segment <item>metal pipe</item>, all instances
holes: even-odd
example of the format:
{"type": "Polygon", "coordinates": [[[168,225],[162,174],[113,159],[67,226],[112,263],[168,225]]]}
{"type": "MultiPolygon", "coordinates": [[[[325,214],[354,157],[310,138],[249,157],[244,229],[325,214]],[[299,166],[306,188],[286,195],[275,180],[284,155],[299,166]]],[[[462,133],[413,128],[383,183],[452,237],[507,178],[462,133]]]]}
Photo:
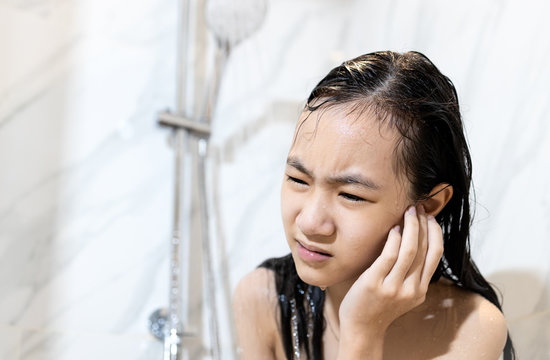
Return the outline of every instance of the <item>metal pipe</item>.
{"type": "MultiPolygon", "coordinates": [[[[164,360],[180,360],[182,356],[182,346],[183,324],[187,316],[182,312],[182,263],[181,259],[182,249],[182,238],[181,219],[182,200],[184,165],[184,158],[186,141],[186,131],[184,127],[175,126],[173,131],[174,141],[174,194],[173,217],[173,229],[171,241],[169,298],[167,326],[164,336],[164,360]]],[[[187,79],[189,69],[187,63],[190,47],[189,41],[190,25],[190,0],[180,0],[179,32],[178,44],[177,65],[178,81],[176,91],[176,105],[178,114],[187,114],[187,79]]],[[[160,123],[167,120],[160,116],[160,123]]]]}
{"type": "Polygon", "coordinates": [[[181,289],[181,279],[182,265],[180,260],[181,248],[181,240],[182,236],[180,224],[181,218],[180,212],[181,208],[181,203],[180,203],[182,188],[183,169],[185,138],[185,130],[181,128],[174,129],[174,147],[175,157],[174,166],[175,170],[174,177],[174,195],[173,218],[173,229],[171,243],[169,299],[168,317],[164,337],[164,360],[181,360],[181,335],[183,331],[181,317],[182,312],[181,289]]]}
{"type": "Polygon", "coordinates": [[[207,123],[211,122],[213,115],[215,106],[216,106],[219,94],[221,82],[224,70],[231,51],[231,46],[229,42],[218,39],[216,39],[217,44],[215,52],[215,62],[212,76],[209,78],[208,85],[206,92],[206,96],[203,107],[203,121],[207,123]]]}
{"type": "Polygon", "coordinates": [[[179,12],[180,16],[178,16],[179,24],[177,55],[177,79],[178,79],[176,91],[176,108],[178,113],[189,116],[192,112],[189,108],[190,99],[188,95],[188,78],[193,78],[193,73],[189,74],[191,69],[188,65],[189,61],[189,53],[192,49],[190,42],[191,7],[190,0],[180,0],[179,3],[180,7],[179,12]]]}
{"type": "Polygon", "coordinates": [[[207,298],[209,310],[209,322],[212,358],[216,360],[220,359],[220,346],[218,320],[216,301],[216,279],[214,275],[214,270],[212,260],[213,258],[209,228],[208,203],[206,183],[206,171],[207,151],[208,143],[206,139],[200,139],[198,143],[199,156],[198,163],[199,197],[201,214],[201,224],[202,246],[204,258],[204,269],[206,277],[207,289],[207,298]]]}
{"type": "MultiPolygon", "coordinates": [[[[193,358],[201,356],[203,351],[202,330],[202,301],[205,296],[209,312],[208,316],[212,359],[217,360],[221,358],[216,294],[216,278],[214,272],[212,246],[210,237],[206,173],[208,141],[211,131],[210,125],[218,99],[221,81],[232,46],[236,44],[259,26],[265,14],[265,2],[252,1],[259,10],[251,26],[244,33],[240,31],[238,37],[225,37],[225,34],[214,31],[217,44],[213,69],[207,81],[198,75],[203,64],[198,62],[191,64],[193,59],[205,54],[205,34],[200,25],[204,25],[203,6],[206,0],[180,0],[180,28],[178,41],[177,82],[177,114],[166,112],[159,114],[159,123],[173,128],[175,160],[173,229],[171,241],[169,306],[166,316],[159,310],[150,316],[151,329],[157,336],[154,330],[164,325],[164,360],[181,360],[184,342],[193,358]],[[198,205],[200,214],[198,220],[192,210],[189,226],[191,236],[187,245],[187,249],[183,249],[182,214],[182,202],[185,152],[187,145],[192,145],[190,149],[196,162],[191,165],[191,174],[195,176],[191,182],[192,191],[189,203],[198,205]],[[190,285],[196,292],[188,291],[186,301],[185,312],[182,299],[182,276],[183,264],[187,267],[187,274],[190,285]],[[195,93],[202,93],[201,82],[206,87],[202,104],[192,98],[195,93]],[[182,262],[182,250],[189,250],[184,254],[193,253],[182,262]],[[202,266],[201,274],[192,274],[191,270],[202,266]],[[202,277],[203,273],[206,279],[206,292],[204,292],[202,277]],[[192,79],[192,89],[188,92],[188,79],[192,79]],[[191,26],[192,19],[197,22],[191,26]],[[196,14],[196,20],[191,14],[196,14]],[[194,227],[198,222],[199,228],[194,227]]],[[[248,4],[242,3],[240,8],[222,1],[215,4],[227,10],[248,8],[248,4]]],[[[233,19],[233,16],[216,16],[217,20],[233,19]]],[[[234,26],[243,25],[235,21],[234,26]]],[[[222,256],[226,256],[222,248],[222,256]]]]}

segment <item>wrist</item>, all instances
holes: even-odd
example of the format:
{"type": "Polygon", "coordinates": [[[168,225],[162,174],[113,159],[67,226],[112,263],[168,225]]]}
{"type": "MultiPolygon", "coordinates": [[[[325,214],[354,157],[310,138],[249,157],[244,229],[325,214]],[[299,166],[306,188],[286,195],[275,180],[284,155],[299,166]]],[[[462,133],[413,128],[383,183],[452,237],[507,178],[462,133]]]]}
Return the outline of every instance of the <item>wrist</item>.
{"type": "Polygon", "coordinates": [[[376,360],[381,360],[383,356],[384,336],[384,332],[374,332],[369,334],[361,332],[341,332],[340,337],[337,360],[361,359],[376,360]]]}

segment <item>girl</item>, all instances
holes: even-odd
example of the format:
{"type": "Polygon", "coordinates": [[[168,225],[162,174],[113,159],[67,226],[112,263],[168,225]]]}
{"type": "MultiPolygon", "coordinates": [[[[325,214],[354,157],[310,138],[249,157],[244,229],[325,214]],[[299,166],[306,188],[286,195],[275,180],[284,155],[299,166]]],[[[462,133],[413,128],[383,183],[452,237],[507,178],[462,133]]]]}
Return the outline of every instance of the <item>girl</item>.
{"type": "Polygon", "coordinates": [[[472,261],[469,251],[471,159],[463,131],[456,91],[452,83],[423,55],[417,52],[376,52],[350,60],[332,70],[313,90],[297,125],[287,161],[281,196],[283,224],[291,255],[266,261],[240,281],[234,295],[234,310],[241,357],[246,359],[496,359],[504,352],[504,359],[514,359],[514,353],[497,296],[472,261]]]}

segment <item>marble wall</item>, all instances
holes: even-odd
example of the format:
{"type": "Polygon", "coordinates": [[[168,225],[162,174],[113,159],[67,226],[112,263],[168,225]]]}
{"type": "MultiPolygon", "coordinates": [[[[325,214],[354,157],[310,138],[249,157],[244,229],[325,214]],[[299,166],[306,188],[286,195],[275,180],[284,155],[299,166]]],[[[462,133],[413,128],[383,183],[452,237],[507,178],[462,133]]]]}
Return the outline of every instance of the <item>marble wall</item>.
{"type": "MultiPolygon", "coordinates": [[[[167,142],[167,131],[156,126],[156,112],[175,106],[177,4],[168,0],[48,0],[26,1],[0,1],[0,261],[0,358],[8,360],[81,359],[161,359],[163,346],[148,334],[147,316],[168,301],[168,248],[171,224],[172,154],[167,142]]],[[[380,49],[419,50],[429,56],[457,85],[473,156],[477,208],[471,249],[480,268],[503,293],[505,313],[521,359],[550,359],[550,121],[550,88],[548,3],[542,0],[443,1],[279,0],[270,3],[266,20],[259,32],[236,47],[228,63],[214,123],[211,147],[210,185],[216,198],[214,235],[225,244],[230,270],[228,277],[231,286],[266,257],[287,253],[279,213],[279,189],[285,157],[296,116],[311,87],[333,66],[354,55],[380,49]]]]}

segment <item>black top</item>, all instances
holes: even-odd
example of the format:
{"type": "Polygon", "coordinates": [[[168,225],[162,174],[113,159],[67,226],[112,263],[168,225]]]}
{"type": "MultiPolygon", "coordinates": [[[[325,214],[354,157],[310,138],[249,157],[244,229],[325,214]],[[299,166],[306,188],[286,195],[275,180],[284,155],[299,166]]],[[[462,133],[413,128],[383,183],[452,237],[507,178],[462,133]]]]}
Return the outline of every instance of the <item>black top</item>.
{"type": "Polygon", "coordinates": [[[297,359],[322,359],[322,337],[325,326],[323,315],[323,309],[325,294],[319,287],[304,283],[298,276],[292,256],[290,254],[283,257],[267,259],[259,266],[273,271],[274,275],[280,313],[280,329],[285,353],[288,360],[297,359]]]}

